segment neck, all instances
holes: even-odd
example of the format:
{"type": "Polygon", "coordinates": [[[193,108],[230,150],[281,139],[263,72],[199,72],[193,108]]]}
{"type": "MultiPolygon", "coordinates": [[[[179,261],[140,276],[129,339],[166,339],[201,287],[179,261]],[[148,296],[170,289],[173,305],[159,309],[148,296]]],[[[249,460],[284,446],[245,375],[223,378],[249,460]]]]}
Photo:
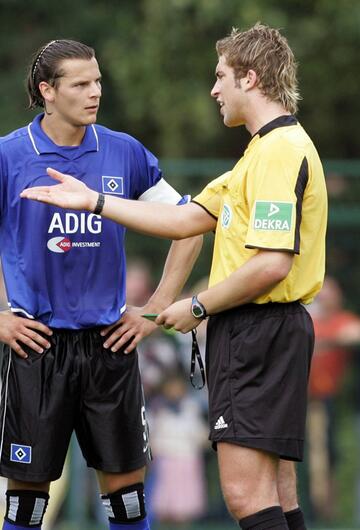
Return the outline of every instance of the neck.
{"type": "Polygon", "coordinates": [[[58,146],[79,146],[81,143],[85,134],[86,128],[85,126],[75,126],[65,122],[62,122],[57,116],[56,118],[52,115],[45,114],[41,122],[41,126],[46,135],[58,146]]]}
{"type": "Polygon", "coordinates": [[[275,119],[281,116],[286,115],[290,115],[290,112],[285,109],[282,105],[276,102],[269,102],[269,100],[264,97],[256,99],[253,104],[249,106],[248,118],[246,121],[245,125],[247,129],[252,136],[258,132],[263,126],[275,119]]]}

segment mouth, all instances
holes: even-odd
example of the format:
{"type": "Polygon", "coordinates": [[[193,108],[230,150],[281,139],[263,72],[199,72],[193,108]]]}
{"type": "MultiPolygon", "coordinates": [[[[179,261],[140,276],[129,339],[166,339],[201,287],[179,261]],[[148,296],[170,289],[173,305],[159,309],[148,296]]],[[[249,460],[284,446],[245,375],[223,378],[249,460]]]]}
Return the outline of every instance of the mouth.
{"type": "Polygon", "coordinates": [[[86,112],[87,111],[94,112],[98,111],[99,106],[97,105],[93,106],[85,107],[86,112]]]}

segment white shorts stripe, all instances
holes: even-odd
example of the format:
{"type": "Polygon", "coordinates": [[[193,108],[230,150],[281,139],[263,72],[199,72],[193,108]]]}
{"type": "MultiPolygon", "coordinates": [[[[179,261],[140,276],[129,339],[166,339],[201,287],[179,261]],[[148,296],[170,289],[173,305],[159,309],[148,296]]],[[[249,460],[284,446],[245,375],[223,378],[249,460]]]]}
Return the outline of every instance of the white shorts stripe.
{"type": "Polygon", "coordinates": [[[4,398],[4,402],[3,407],[4,411],[2,421],[1,431],[0,452],[0,462],[2,459],[3,443],[4,439],[4,435],[6,416],[7,409],[8,389],[8,384],[10,368],[11,364],[12,350],[10,349],[9,353],[7,370],[5,382],[4,380],[3,383],[5,385],[4,398]]]}

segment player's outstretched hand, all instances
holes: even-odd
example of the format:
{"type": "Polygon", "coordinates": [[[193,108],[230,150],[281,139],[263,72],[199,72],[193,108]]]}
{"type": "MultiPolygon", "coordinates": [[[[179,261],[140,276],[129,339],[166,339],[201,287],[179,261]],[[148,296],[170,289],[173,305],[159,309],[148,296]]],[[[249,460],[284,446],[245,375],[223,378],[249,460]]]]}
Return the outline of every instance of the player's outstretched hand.
{"type": "Polygon", "coordinates": [[[103,329],[101,335],[106,336],[104,347],[111,349],[111,351],[116,352],[127,344],[124,353],[131,353],[136,347],[140,340],[148,335],[158,328],[157,325],[141,316],[141,314],[146,313],[146,309],[142,308],[128,307],[127,310],[117,322],[103,329]]]}
{"type": "Polygon", "coordinates": [[[29,357],[20,344],[25,345],[40,354],[44,352],[44,350],[50,347],[49,341],[37,332],[40,332],[48,336],[52,335],[51,329],[38,321],[20,317],[8,311],[0,312],[0,341],[10,346],[20,357],[25,358],[29,357]]]}
{"type": "Polygon", "coordinates": [[[37,186],[23,190],[20,194],[21,197],[58,206],[62,208],[80,210],[86,210],[93,211],[96,206],[98,196],[97,192],[90,189],[82,182],[71,176],[59,172],[49,167],[46,172],[54,179],[60,182],[60,184],[48,186],[37,186]]]}

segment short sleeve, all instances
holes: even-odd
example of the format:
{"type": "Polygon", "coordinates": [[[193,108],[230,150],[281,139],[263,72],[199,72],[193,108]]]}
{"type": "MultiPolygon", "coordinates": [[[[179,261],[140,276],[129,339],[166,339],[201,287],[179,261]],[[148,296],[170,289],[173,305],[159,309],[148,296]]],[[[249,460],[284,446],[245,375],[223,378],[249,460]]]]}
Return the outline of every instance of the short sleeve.
{"type": "Polygon", "coordinates": [[[162,177],[162,173],[159,167],[158,159],[137,140],[133,139],[132,144],[131,159],[131,187],[132,191],[131,195],[135,200],[145,193],[145,191],[153,187],[162,177]]]}
{"type": "Polygon", "coordinates": [[[218,219],[220,210],[223,193],[223,189],[227,187],[227,181],[231,174],[231,171],[229,171],[209,183],[202,191],[202,192],[193,198],[191,201],[201,206],[209,213],[214,217],[218,219]]]}

